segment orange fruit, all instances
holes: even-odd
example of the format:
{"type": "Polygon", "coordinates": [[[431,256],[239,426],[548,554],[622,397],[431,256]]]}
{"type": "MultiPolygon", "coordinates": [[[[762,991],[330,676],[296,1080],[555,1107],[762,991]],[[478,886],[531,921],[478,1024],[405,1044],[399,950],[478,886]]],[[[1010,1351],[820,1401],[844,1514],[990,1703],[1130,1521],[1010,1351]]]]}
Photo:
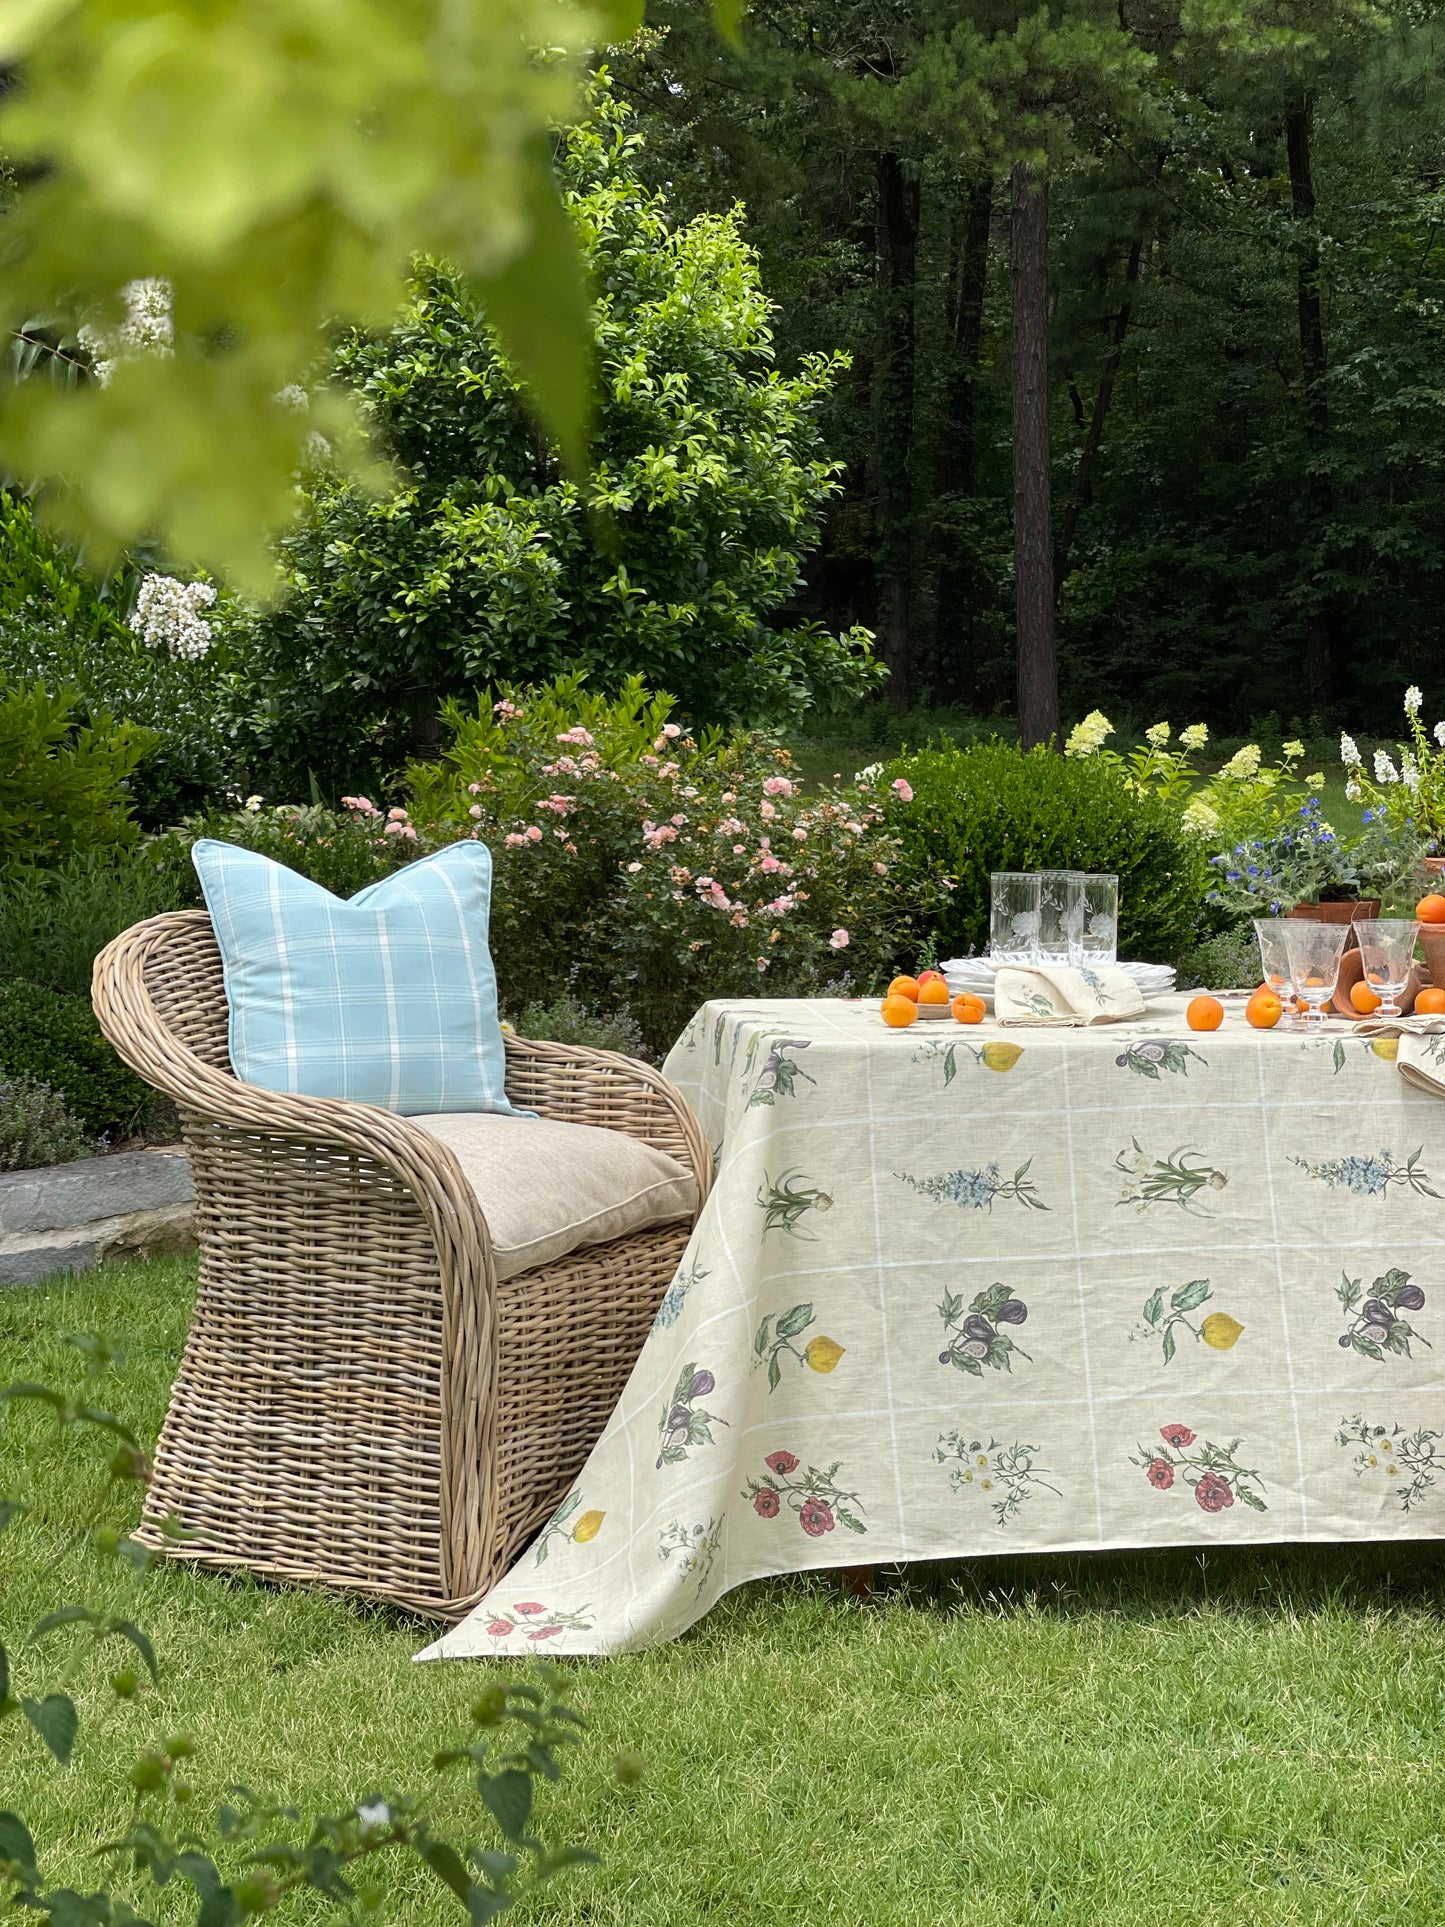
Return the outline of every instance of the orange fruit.
{"type": "Polygon", "coordinates": [[[1415,915],[1418,921],[1429,924],[1445,924],[1445,895],[1431,891],[1416,904],[1415,915]]]}
{"type": "Polygon", "coordinates": [[[1272,1029],[1282,1018],[1283,1006],[1279,997],[1271,990],[1262,988],[1254,993],[1249,1000],[1245,1012],[1247,1021],[1253,1028],[1272,1029]]]}
{"type": "Polygon", "coordinates": [[[1349,996],[1351,1004],[1356,1012],[1362,1015],[1368,1015],[1378,1008],[1381,1002],[1380,998],[1366,981],[1362,979],[1351,986],[1349,996]]]}
{"type": "Polygon", "coordinates": [[[931,983],[945,984],[946,981],[942,973],[930,968],[919,973],[917,980],[921,989],[931,983]]]}
{"type": "Polygon", "coordinates": [[[1223,1007],[1218,1000],[1203,994],[1192,999],[1186,1010],[1186,1021],[1190,1029],[1197,1031],[1216,1031],[1222,1023],[1224,1015],[1223,1007]]]}
{"type": "Polygon", "coordinates": [[[1416,1014],[1435,1015],[1445,1014],[1445,989],[1429,986],[1420,990],[1416,996],[1413,1008],[1416,1014]]]}
{"type": "Polygon", "coordinates": [[[918,1007],[916,1001],[910,996],[889,994],[881,1001],[881,1014],[886,1025],[897,1028],[907,1027],[918,1019],[918,1007]]]}
{"type": "Polygon", "coordinates": [[[921,980],[918,995],[918,1004],[923,1005],[947,1005],[951,999],[946,982],[939,976],[926,981],[921,980]]]}
{"type": "Polygon", "coordinates": [[[982,1022],[986,1014],[986,1007],[982,998],[973,993],[962,993],[952,1000],[951,1008],[954,1018],[959,1022],[965,1024],[976,1024],[982,1022]]]}
{"type": "Polygon", "coordinates": [[[917,1003],[920,987],[918,980],[905,974],[892,979],[886,994],[889,998],[899,996],[917,1003]]]}

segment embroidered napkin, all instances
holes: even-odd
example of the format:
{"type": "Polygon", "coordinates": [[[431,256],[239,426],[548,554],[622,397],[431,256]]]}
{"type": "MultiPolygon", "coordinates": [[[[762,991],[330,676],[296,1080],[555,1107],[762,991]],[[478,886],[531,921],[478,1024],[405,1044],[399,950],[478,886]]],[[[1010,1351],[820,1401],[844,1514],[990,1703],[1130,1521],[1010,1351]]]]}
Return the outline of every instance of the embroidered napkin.
{"type": "Polygon", "coordinates": [[[1400,1074],[1412,1084],[1445,1098],[1445,1019],[1438,1017],[1412,1017],[1368,1021],[1356,1026],[1357,1034],[1380,1037],[1394,1037],[1397,1041],[1396,1063],[1400,1074]]]}
{"type": "Polygon", "coordinates": [[[1119,967],[1011,966],[999,967],[994,982],[994,1018],[1001,1025],[1083,1026],[1135,1018],[1145,1012],[1145,1002],[1133,978],[1119,967]]]}

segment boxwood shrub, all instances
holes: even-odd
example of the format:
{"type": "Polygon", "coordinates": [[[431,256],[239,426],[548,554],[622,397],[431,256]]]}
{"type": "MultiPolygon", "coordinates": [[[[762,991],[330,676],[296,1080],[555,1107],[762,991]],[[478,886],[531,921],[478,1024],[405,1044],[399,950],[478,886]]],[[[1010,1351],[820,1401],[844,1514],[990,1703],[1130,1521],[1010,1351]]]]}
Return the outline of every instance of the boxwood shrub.
{"type": "Polygon", "coordinates": [[[120,1061],[101,1032],[88,1000],[21,980],[0,981],[0,1077],[38,1079],[60,1094],[69,1110],[91,1137],[124,1138],[143,1129],[159,1108],[157,1094],[120,1061]]]}
{"type": "Polygon", "coordinates": [[[914,794],[908,803],[894,794],[888,817],[905,845],[896,873],[906,888],[920,888],[943,875],[956,881],[946,906],[917,927],[921,949],[931,941],[939,958],[983,951],[987,947],[991,872],[1063,869],[1116,873],[1120,880],[1120,956],[1136,960],[1177,962],[1202,935],[1206,866],[1203,852],[1181,827],[1177,813],[1151,796],[1136,794],[1118,773],[1092,760],[1068,759],[1042,748],[1025,752],[997,741],[961,749],[936,748],[900,758],[886,766],[884,784],[903,778],[914,794]]]}

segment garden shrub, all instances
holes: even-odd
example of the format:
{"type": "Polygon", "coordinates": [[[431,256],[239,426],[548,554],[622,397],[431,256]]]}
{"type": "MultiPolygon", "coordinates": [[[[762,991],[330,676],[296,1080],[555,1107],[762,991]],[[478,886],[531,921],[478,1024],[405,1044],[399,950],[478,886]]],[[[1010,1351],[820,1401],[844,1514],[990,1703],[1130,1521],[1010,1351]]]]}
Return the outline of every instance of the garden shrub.
{"type": "Polygon", "coordinates": [[[912,800],[895,795],[889,806],[889,826],[901,839],[902,855],[896,875],[905,894],[923,892],[945,877],[956,885],[939,914],[915,919],[920,936],[932,936],[942,956],[979,952],[987,948],[991,872],[1069,869],[1118,874],[1120,895],[1120,956],[1175,963],[1202,932],[1208,873],[1204,848],[1181,827],[1178,812],[1156,796],[1136,793],[1121,773],[1093,759],[1067,759],[1041,747],[1027,752],[997,742],[961,749],[931,749],[888,764],[883,779],[906,784],[912,800]]]}
{"type": "Polygon", "coordinates": [[[51,864],[77,851],[121,848],[134,842],[139,834],[126,781],[157,740],[155,733],[97,710],[84,726],[77,718],[78,691],[66,688],[52,694],[39,682],[13,686],[0,679],[0,870],[34,864],[51,864]]]}
{"type": "Polygon", "coordinates": [[[91,1137],[123,1138],[139,1132],[160,1109],[157,1094],[120,1061],[103,1035],[87,999],[11,978],[0,982],[0,1077],[37,1079],[57,1092],[91,1137]]]}
{"type": "Polygon", "coordinates": [[[768,302],[735,212],[681,220],[638,173],[639,134],[602,77],[594,88],[591,118],[566,132],[557,167],[595,287],[598,410],[588,477],[569,477],[526,411],[524,384],[504,360],[467,284],[437,261],[418,265],[404,319],[386,334],[345,336],[335,363],[400,472],[397,491],[378,499],[322,467],[305,478],[303,519],[280,543],[287,595],[237,636],[263,697],[251,721],[294,796],[313,769],[324,785],[368,783],[412,753],[441,701],[520,674],[539,682],[578,667],[606,685],[633,671],[672,690],[690,717],[772,722],[862,694],[878,682],[863,629],[839,637],[784,617],[842,467],[822,454],[817,418],[846,359],[808,354],[786,375],[774,366],[768,302]]]}
{"type": "Polygon", "coordinates": [[[93,959],[112,939],[133,924],[160,913],[194,905],[201,900],[186,838],[175,834],[145,839],[123,852],[84,851],[50,867],[0,873],[0,978],[19,978],[88,999],[93,959]]]}
{"type": "Polygon", "coordinates": [[[557,1043],[618,1052],[631,1057],[646,1056],[646,1049],[639,1026],[626,1011],[603,1012],[589,1007],[568,991],[554,997],[528,1001],[514,1020],[513,1027],[522,1038],[552,1041],[557,1043]]]}
{"type": "Polygon", "coordinates": [[[1252,987],[1260,981],[1261,961],[1252,925],[1245,924],[1206,939],[1187,952],[1179,964],[1178,987],[1182,989],[1219,989],[1252,987]]]}
{"type": "Polygon", "coordinates": [[[187,819],[182,832],[187,846],[202,835],[256,851],[314,881],[338,897],[347,898],[382,878],[419,853],[415,838],[404,827],[405,810],[390,818],[364,798],[347,799],[355,807],[332,810],[322,804],[258,806],[187,819]],[[385,834],[388,821],[394,825],[395,834],[385,834]]]}
{"type": "Polygon", "coordinates": [[[103,581],[93,576],[63,544],[37,525],[27,502],[0,489],[0,680],[75,690],[78,718],[93,721],[104,711],[157,732],[154,744],[127,780],[138,820],[147,828],[169,825],[240,780],[234,664],[219,625],[215,625],[202,655],[185,654],[126,618],[141,578],[132,566],[103,581]]]}
{"type": "Polygon", "coordinates": [[[87,1158],[96,1150],[95,1144],[59,1093],[34,1078],[0,1076],[0,1172],[30,1169],[87,1158]]]}

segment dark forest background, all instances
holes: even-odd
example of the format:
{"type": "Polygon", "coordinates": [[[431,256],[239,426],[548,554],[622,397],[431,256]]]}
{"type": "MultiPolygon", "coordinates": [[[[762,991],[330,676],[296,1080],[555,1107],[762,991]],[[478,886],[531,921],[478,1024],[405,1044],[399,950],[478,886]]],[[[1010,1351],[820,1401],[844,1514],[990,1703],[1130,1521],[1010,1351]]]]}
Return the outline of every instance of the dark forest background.
{"type": "Polygon", "coordinates": [[[641,160],[683,215],[740,201],[775,309],[776,344],[785,367],[809,350],[846,348],[853,362],[828,409],[826,440],[848,471],[809,574],[808,609],[833,630],[861,620],[877,632],[892,702],[1012,712],[1017,674],[1010,345],[1010,201],[1032,141],[1047,185],[1049,521],[1063,711],[1206,720],[1219,730],[1269,716],[1392,728],[1405,682],[1432,683],[1445,638],[1445,144],[1439,76],[1445,21],[1433,7],[1321,8],[1252,24],[1252,37],[1192,54],[1174,16],[1080,10],[1075,43],[1028,39],[1026,14],[1010,13],[1007,72],[977,58],[980,9],[872,4],[754,6],[742,50],[725,47],[693,0],[655,0],[642,48],[610,62],[619,91],[641,111],[648,142],[641,160]]]}

